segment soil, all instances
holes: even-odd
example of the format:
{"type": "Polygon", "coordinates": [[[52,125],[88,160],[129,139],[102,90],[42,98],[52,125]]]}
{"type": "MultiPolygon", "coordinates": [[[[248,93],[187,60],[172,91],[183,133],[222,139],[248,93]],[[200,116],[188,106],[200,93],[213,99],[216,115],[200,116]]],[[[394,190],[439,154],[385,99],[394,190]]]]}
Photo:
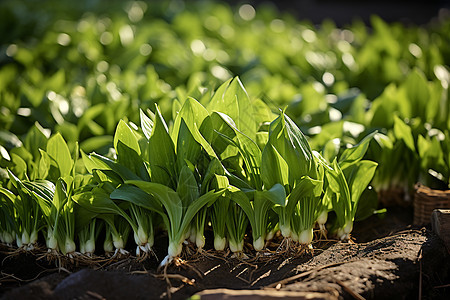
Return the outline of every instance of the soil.
{"type": "MultiPolygon", "coordinates": [[[[412,227],[412,212],[410,208],[390,208],[383,219],[376,216],[355,224],[352,243],[331,241],[324,241],[314,244],[314,251],[306,251],[297,258],[265,254],[245,259],[238,259],[207,251],[177,265],[172,265],[167,269],[168,279],[161,278],[162,272],[157,270],[157,261],[153,257],[140,263],[134,256],[111,262],[99,261],[92,266],[67,264],[65,268],[56,268],[54,263],[50,263],[31,253],[8,254],[5,247],[1,249],[0,299],[165,299],[170,295],[172,299],[200,298],[205,299],[360,299],[415,299],[448,299],[450,292],[450,253],[439,238],[427,227],[412,227]]],[[[163,258],[167,241],[163,236],[157,240],[155,251],[158,257],[163,258]]]]}

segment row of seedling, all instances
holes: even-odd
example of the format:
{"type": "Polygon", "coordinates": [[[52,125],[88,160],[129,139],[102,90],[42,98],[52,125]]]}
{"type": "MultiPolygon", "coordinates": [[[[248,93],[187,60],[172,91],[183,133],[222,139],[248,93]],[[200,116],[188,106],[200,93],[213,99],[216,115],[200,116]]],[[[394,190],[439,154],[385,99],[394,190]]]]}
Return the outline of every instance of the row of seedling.
{"type": "Polygon", "coordinates": [[[228,249],[236,253],[244,252],[244,237],[252,236],[254,250],[263,251],[267,242],[279,231],[284,239],[292,240],[288,247],[311,245],[316,224],[325,232],[328,212],[333,211],[336,217],[334,223],[328,226],[329,231],[340,239],[348,239],[352,230],[358,203],[374,175],[377,163],[362,159],[374,134],[370,134],[357,145],[346,149],[332,161],[326,161],[319,152],[313,151],[297,125],[281,110],[275,117],[263,102],[250,100],[239,79],[226,81],[209,99],[200,102],[192,98],[174,104],[175,120],[168,126],[157,106],[154,113],[141,111],[141,126],[121,120],[117,126],[113,141],[112,151],[107,156],[80,151],[77,144],[68,146],[59,132],[48,138],[37,124],[28,134],[22,147],[10,151],[7,173],[0,188],[1,210],[0,219],[1,241],[28,250],[34,249],[40,233],[45,239],[48,252],[72,256],[78,253],[93,254],[100,238],[104,243],[104,250],[108,253],[124,254],[128,235],[133,234],[138,257],[151,253],[156,233],[160,230],[166,231],[169,240],[168,253],[161,264],[166,264],[182,254],[184,242],[194,244],[200,251],[205,245],[205,228],[210,225],[214,235],[214,249],[220,251],[228,249]]]}

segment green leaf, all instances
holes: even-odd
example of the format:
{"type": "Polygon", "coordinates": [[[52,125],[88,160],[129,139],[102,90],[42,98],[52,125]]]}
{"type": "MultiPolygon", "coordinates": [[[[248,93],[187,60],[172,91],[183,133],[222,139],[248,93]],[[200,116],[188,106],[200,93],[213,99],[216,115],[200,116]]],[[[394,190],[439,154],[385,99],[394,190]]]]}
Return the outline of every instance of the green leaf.
{"type": "Polygon", "coordinates": [[[288,172],[289,168],[287,163],[277,150],[275,149],[273,145],[268,143],[264,149],[262,153],[261,174],[261,179],[266,189],[269,189],[278,183],[284,186],[289,185],[288,172]]]}
{"type": "MultiPolygon", "coordinates": [[[[92,223],[90,222],[95,222],[98,215],[98,214],[92,212],[84,208],[79,205],[76,205],[74,209],[75,217],[75,231],[79,233],[84,229],[92,223]]],[[[97,228],[99,227],[98,225],[97,228]]]]}
{"type": "Polygon", "coordinates": [[[121,209],[112,201],[107,193],[100,189],[96,188],[90,192],[86,192],[74,195],[72,198],[75,202],[84,208],[94,213],[101,214],[116,214],[124,216],[125,214],[122,209],[121,209]]]}
{"type": "Polygon", "coordinates": [[[149,140],[149,146],[148,150],[151,173],[151,180],[156,183],[167,184],[173,187],[176,186],[176,173],[175,169],[176,163],[176,158],[174,145],[170,136],[165,122],[158,107],[156,107],[155,121],[152,134],[149,140]]]}
{"type": "Polygon", "coordinates": [[[415,152],[415,145],[411,127],[404,123],[398,116],[394,116],[394,133],[397,138],[404,141],[405,145],[412,151],[415,152]]]}
{"type": "Polygon", "coordinates": [[[176,148],[177,146],[177,166],[179,171],[183,169],[187,164],[186,160],[194,165],[196,166],[201,153],[201,145],[195,140],[186,124],[182,118],[180,126],[177,143],[176,148]]]}
{"type": "Polygon", "coordinates": [[[252,205],[249,199],[244,192],[233,186],[231,186],[228,188],[231,193],[231,200],[238,204],[241,209],[243,210],[247,217],[250,222],[252,229],[254,227],[256,231],[257,225],[255,219],[255,213],[252,205]]]}
{"type": "Polygon", "coordinates": [[[141,154],[141,153],[138,141],[132,129],[122,120],[120,120],[117,126],[113,141],[114,143],[114,148],[115,148],[118,155],[120,150],[118,146],[119,142],[120,142],[125,146],[130,149],[134,151],[139,155],[141,154]]]}
{"type": "Polygon", "coordinates": [[[47,154],[56,161],[60,172],[60,176],[63,177],[70,175],[73,167],[74,162],[73,161],[68,147],[62,136],[58,133],[57,133],[49,139],[47,145],[47,154]]]}
{"type": "Polygon", "coordinates": [[[302,176],[307,175],[314,177],[316,176],[315,163],[312,152],[308,142],[302,132],[292,120],[282,112],[281,115],[270,124],[269,133],[269,141],[267,145],[271,144],[286,162],[288,167],[288,171],[289,177],[288,181],[290,186],[294,186],[294,182],[302,177],[302,176]]]}
{"type": "Polygon", "coordinates": [[[99,149],[101,149],[105,147],[113,144],[113,137],[109,135],[105,135],[101,136],[94,136],[84,140],[80,143],[80,147],[84,152],[88,152],[99,151],[99,149]]]}
{"type": "Polygon", "coordinates": [[[176,191],[173,190],[169,187],[162,184],[152,182],[148,182],[135,180],[131,180],[124,182],[127,184],[134,185],[139,188],[145,192],[154,196],[166,210],[171,225],[170,229],[168,228],[170,236],[174,237],[173,235],[179,233],[176,231],[180,230],[180,226],[182,221],[183,215],[183,206],[182,201],[176,191]]]}
{"type": "Polygon", "coordinates": [[[152,133],[154,124],[151,118],[150,118],[146,115],[142,109],[140,109],[140,114],[141,128],[146,138],[149,139],[152,133]]]}
{"type": "Polygon", "coordinates": [[[81,152],[83,161],[88,172],[93,173],[93,170],[100,170],[105,171],[107,170],[112,171],[122,178],[122,180],[141,180],[141,178],[130,170],[124,166],[113,161],[108,158],[102,156],[95,153],[93,153],[88,156],[81,152]]]}
{"type": "Polygon", "coordinates": [[[202,208],[206,206],[208,207],[210,206],[223,194],[224,190],[223,189],[215,192],[211,191],[203,195],[190,204],[185,213],[183,219],[178,235],[183,235],[183,234],[185,230],[191,222],[194,217],[202,208]]]}
{"type": "Polygon", "coordinates": [[[12,192],[5,188],[1,186],[0,187],[0,193],[4,195],[11,203],[14,203],[16,196],[12,192]]]}
{"type": "Polygon", "coordinates": [[[372,139],[377,133],[377,131],[374,131],[363,138],[360,143],[350,148],[345,149],[342,154],[339,158],[339,164],[341,169],[345,169],[351,165],[356,163],[362,159],[367,151],[369,144],[372,139]]]}
{"type": "Polygon", "coordinates": [[[56,182],[54,197],[53,198],[53,204],[55,207],[57,211],[61,211],[66,203],[68,199],[65,186],[61,178],[56,182]]]}
{"type": "Polygon", "coordinates": [[[227,81],[218,88],[210,102],[208,104],[207,109],[210,111],[215,111],[225,113],[231,117],[240,131],[254,141],[256,140],[256,120],[253,112],[253,108],[248,95],[246,91],[238,77],[235,77],[231,82],[227,81]]]}
{"type": "Polygon", "coordinates": [[[409,101],[411,103],[412,113],[413,116],[421,116],[422,120],[426,120],[427,103],[430,99],[430,94],[427,80],[424,74],[418,68],[414,68],[408,75],[406,79],[403,84],[405,90],[409,101]]]}
{"type": "Polygon", "coordinates": [[[376,162],[365,160],[363,160],[345,170],[344,173],[347,179],[348,185],[350,191],[352,202],[352,217],[354,218],[359,200],[362,194],[369,184],[373,177],[378,164],[376,162]]]}
{"type": "Polygon", "coordinates": [[[117,156],[117,162],[125,167],[137,175],[144,180],[151,180],[144,163],[140,157],[141,153],[138,140],[133,131],[124,121],[120,120],[119,124],[118,124],[114,138],[114,146],[116,150],[117,156]]]}
{"type": "MultiPolygon", "coordinates": [[[[352,204],[350,192],[348,184],[346,179],[336,159],[332,163],[333,171],[326,170],[325,174],[327,179],[329,189],[336,195],[329,195],[326,197],[331,197],[332,201],[333,209],[335,211],[338,218],[338,222],[340,226],[344,226],[352,217],[352,204]]],[[[328,193],[330,191],[325,191],[328,193]]]]}
{"type": "Polygon", "coordinates": [[[27,163],[18,155],[14,153],[11,153],[10,156],[11,156],[11,160],[14,164],[14,168],[13,166],[11,169],[15,175],[16,173],[18,178],[24,178],[26,177],[27,169],[27,163]]]}
{"type": "MultiPolygon", "coordinates": [[[[0,158],[5,159],[5,160],[10,161],[11,159],[11,158],[7,150],[1,145],[0,146],[0,158]]],[[[0,160],[1,162],[1,159],[0,160]]]]}
{"type": "Polygon", "coordinates": [[[196,100],[189,97],[185,102],[182,108],[178,114],[174,122],[173,130],[171,134],[173,141],[179,141],[179,135],[182,125],[182,120],[183,120],[193,138],[200,144],[210,157],[217,158],[216,154],[212,147],[206,138],[200,131],[200,127],[205,131],[211,131],[212,136],[212,128],[206,128],[207,126],[201,126],[205,123],[211,122],[208,111],[196,100]]]}
{"type": "Polygon", "coordinates": [[[178,182],[177,190],[176,191],[182,201],[183,207],[187,207],[199,197],[199,192],[198,185],[193,173],[188,166],[184,166],[181,170],[178,182]]]}
{"type": "MultiPolygon", "coordinates": [[[[225,169],[221,163],[218,159],[213,158],[208,165],[206,171],[203,175],[203,179],[201,185],[202,190],[202,194],[209,190],[210,190],[210,184],[212,180],[219,178],[216,176],[221,176],[225,175],[225,169]]],[[[223,186],[219,184],[219,188],[224,188],[228,187],[228,184],[224,186],[223,186]]],[[[228,183],[228,179],[226,179],[227,181],[228,183]]]]}
{"type": "Polygon", "coordinates": [[[55,186],[52,182],[48,181],[37,181],[35,182],[24,182],[24,185],[34,197],[35,200],[39,206],[40,209],[48,224],[53,224],[57,213],[56,208],[53,203],[53,200],[55,192],[55,186]]]}
{"type": "Polygon", "coordinates": [[[365,189],[358,204],[357,209],[355,215],[355,221],[361,221],[371,216],[375,213],[377,213],[378,201],[378,195],[376,191],[372,188],[370,187],[366,189],[365,189]]]}
{"type": "Polygon", "coordinates": [[[182,119],[192,133],[193,129],[194,123],[199,129],[205,119],[209,117],[208,111],[194,98],[188,97],[184,103],[175,120],[174,121],[173,131],[172,131],[171,135],[174,142],[178,141],[178,135],[180,128],[182,119]]]}
{"type": "Polygon", "coordinates": [[[139,188],[135,186],[127,185],[121,185],[119,188],[114,190],[110,195],[111,199],[116,199],[130,202],[136,205],[147,209],[153,211],[157,213],[163,217],[163,219],[166,218],[165,212],[162,208],[160,203],[156,200],[149,194],[139,188]]]}
{"type": "Polygon", "coordinates": [[[47,142],[47,138],[43,131],[45,130],[41,126],[37,121],[31,128],[28,132],[26,137],[24,141],[24,145],[27,150],[32,154],[35,160],[39,157],[40,157],[39,149],[46,150],[47,142]]]}
{"type": "Polygon", "coordinates": [[[54,185],[51,181],[45,180],[37,180],[32,182],[26,181],[24,181],[23,184],[29,191],[50,202],[53,200],[56,189],[55,184],[54,185]]]}
{"type": "MultiPolygon", "coordinates": [[[[243,158],[247,168],[247,171],[256,189],[262,189],[262,182],[260,182],[261,153],[261,151],[256,142],[240,131],[235,125],[234,121],[230,117],[225,114],[219,112],[215,112],[229,127],[233,129],[235,135],[238,143],[233,143],[239,150],[243,158]]],[[[224,136],[228,141],[232,141],[229,136],[224,136]]]]}
{"type": "Polygon", "coordinates": [[[86,155],[81,149],[81,154],[84,165],[88,172],[92,174],[95,169],[101,170],[110,169],[108,165],[101,160],[100,159],[96,159],[95,156],[91,155],[86,155]]]}
{"type": "Polygon", "coordinates": [[[283,207],[286,205],[286,193],[284,187],[280,184],[276,184],[269,190],[263,191],[262,193],[263,197],[269,200],[275,205],[279,205],[283,207]]]}

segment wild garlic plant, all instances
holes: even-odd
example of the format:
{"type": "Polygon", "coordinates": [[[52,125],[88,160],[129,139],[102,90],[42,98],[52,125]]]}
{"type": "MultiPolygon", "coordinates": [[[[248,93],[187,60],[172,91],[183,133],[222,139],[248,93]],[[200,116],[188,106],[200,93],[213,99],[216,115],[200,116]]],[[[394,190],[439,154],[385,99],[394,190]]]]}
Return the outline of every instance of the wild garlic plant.
{"type": "Polygon", "coordinates": [[[128,255],[127,245],[128,237],[132,232],[136,248],[136,257],[145,258],[151,253],[158,230],[166,230],[169,241],[167,255],[160,264],[166,265],[181,255],[185,244],[194,245],[200,252],[206,244],[204,231],[211,227],[214,235],[214,249],[222,251],[228,248],[242,258],[246,235],[251,236],[254,250],[261,251],[278,230],[285,239],[297,243],[285,243],[290,246],[310,246],[316,222],[325,235],[328,212],[332,210],[336,213],[335,233],[342,239],[347,239],[352,229],[359,201],[370,182],[376,169],[376,163],[363,159],[373,134],[362,140],[360,144],[333,156],[327,152],[324,156],[312,150],[306,138],[292,119],[282,110],[277,116],[259,99],[250,99],[238,77],[224,82],[210,98],[208,93],[198,94],[200,101],[190,97],[173,100],[174,119],[167,124],[157,104],[154,113],[140,110],[140,126],[125,120],[119,121],[112,139],[112,149],[107,156],[80,151],[75,143],[68,145],[58,132],[49,138],[37,124],[27,136],[26,146],[12,152],[8,166],[9,179],[2,182],[0,189],[0,241],[10,244],[16,239],[17,245],[29,249],[34,248],[40,230],[44,235],[49,252],[75,256],[77,241],[80,253],[93,257],[98,238],[104,237],[103,249],[109,256],[128,255]],[[33,140],[41,149],[32,149],[33,140]],[[80,152],[82,160],[77,159],[80,152]]]}
{"type": "Polygon", "coordinates": [[[339,158],[335,158],[330,166],[332,169],[326,169],[325,175],[327,180],[325,197],[330,198],[332,205],[337,217],[336,229],[335,230],[336,234],[341,240],[348,239],[353,228],[353,224],[360,199],[362,194],[369,184],[373,177],[378,163],[371,161],[362,159],[368,148],[369,144],[376,132],[373,132],[365,137],[359,144],[347,149],[343,151],[339,158]]]}

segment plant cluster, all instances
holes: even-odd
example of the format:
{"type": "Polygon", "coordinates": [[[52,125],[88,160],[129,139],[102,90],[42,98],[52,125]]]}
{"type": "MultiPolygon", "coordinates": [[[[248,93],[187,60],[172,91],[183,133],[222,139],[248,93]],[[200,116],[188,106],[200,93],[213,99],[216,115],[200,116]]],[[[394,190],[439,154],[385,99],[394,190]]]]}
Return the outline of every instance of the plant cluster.
{"type": "Polygon", "coordinates": [[[129,234],[133,233],[137,256],[150,254],[157,230],[164,230],[169,238],[168,254],[162,265],[181,255],[184,241],[191,241],[200,251],[205,245],[204,229],[210,224],[214,234],[214,248],[219,251],[228,248],[233,252],[243,253],[245,235],[251,234],[255,251],[264,250],[266,242],[279,230],[284,238],[294,241],[288,250],[297,245],[310,245],[313,240],[313,230],[317,221],[323,231],[329,210],[336,214],[333,231],[340,239],[348,239],[353,227],[359,201],[374,175],[377,163],[362,159],[374,134],[369,135],[356,146],[349,148],[330,163],[320,153],[312,151],[306,138],[294,122],[282,111],[275,117],[265,104],[259,101],[252,102],[239,79],[235,78],[222,84],[204,105],[192,97],[179,103],[174,121],[168,126],[157,105],[155,114],[141,111],[140,126],[122,121],[118,123],[114,136],[114,149],[109,158],[95,153],[85,154],[82,150],[80,160],[77,146],[72,153],[59,132],[48,138],[37,125],[27,135],[25,145],[10,152],[12,162],[8,171],[9,179],[1,189],[1,237],[3,242],[29,250],[34,248],[42,231],[49,253],[74,256],[77,251],[88,256],[93,254],[99,233],[103,235],[105,252],[125,253],[129,234]]]}

